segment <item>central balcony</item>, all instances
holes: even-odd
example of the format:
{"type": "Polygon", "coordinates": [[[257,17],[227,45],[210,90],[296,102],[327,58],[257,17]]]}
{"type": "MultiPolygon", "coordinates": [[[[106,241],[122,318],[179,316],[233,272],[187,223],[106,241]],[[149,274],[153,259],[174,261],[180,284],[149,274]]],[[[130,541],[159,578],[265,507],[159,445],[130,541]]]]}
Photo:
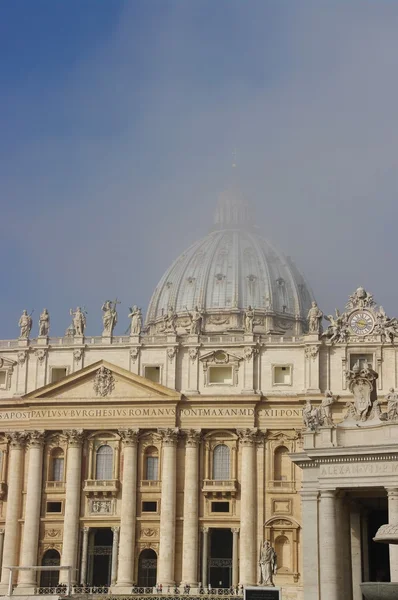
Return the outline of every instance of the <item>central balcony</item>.
{"type": "Polygon", "coordinates": [[[84,481],[84,491],[86,495],[90,497],[101,496],[116,496],[119,490],[120,485],[119,480],[114,479],[112,480],[93,480],[89,479],[84,481]]]}
{"type": "Polygon", "coordinates": [[[238,490],[238,485],[237,480],[233,479],[227,480],[217,480],[203,479],[202,491],[206,497],[235,497],[238,490]]]}

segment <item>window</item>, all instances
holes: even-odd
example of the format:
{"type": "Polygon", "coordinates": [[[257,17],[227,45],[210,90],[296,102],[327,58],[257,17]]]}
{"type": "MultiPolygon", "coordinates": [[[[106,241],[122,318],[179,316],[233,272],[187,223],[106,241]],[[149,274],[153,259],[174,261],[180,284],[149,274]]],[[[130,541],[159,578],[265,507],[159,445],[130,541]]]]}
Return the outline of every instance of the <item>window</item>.
{"type": "Polygon", "coordinates": [[[274,461],[274,481],[289,481],[291,478],[291,464],[290,459],[288,455],[288,449],[284,446],[280,446],[275,450],[274,461]]]}
{"type": "Polygon", "coordinates": [[[209,384],[233,385],[233,371],[232,367],[228,366],[213,366],[209,368],[209,384]]]}
{"type": "Polygon", "coordinates": [[[51,452],[50,475],[50,481],[63,481],[64,467],[64,451],[60,448],[56,448],[51,452]]]}
{"type": "Polygon", "coordinates": [[[4,389],[6,388],[7,378],[7,372],[5,371],[0,371],[0,388],[4,389]]]}
{"type": "Polygon", "coordinates": [[[59,381],[67,375],[67,368],[65,367],[60,367],[54,368],[54,366],[51,370],[51,382],[54,383],[59,381]]]}
{"type": "MultiPolygon", "coordinates": [[[[58,586],[59,578],[59,570],[53,570],[51,571],[42,571],[40,575],[40,586],[48,588],[58,586]]],[[[51,567],[60,565],[60,555],[58,551],[54,549],[50,549],[45,552],[42,561],[42,566],[51,567]]]]}
{"type": "Polygon", "coordinates": [[[113,451],[111,447],[107,444],[99,447],[96,454],[96,480],[109,480],[113,479],[113,451]]]}
{"type": "Polygon", "coordinates": [[[223,444],[219,444],[214,448],[213,455],[213,480],[228,480],[230,477],[230,451],[229,447],[223,444]]]}
{"type": "Polygon", "coordinates": [[[273,385],[292,385],[292,367],[289,365],[279,366],[273,366],[273,385]]]}
{"type": "Polygon", "coordinates": [[[157,556],[154,550],[150,549],[146,549],[141,552],[139,557],[138,576],[138,586],[147,587],[155,587],[157,580],[157,556]]]}
{"type": "Polygon", "coordinates": [[[211,511],[214,513],[229,513],[230,509],[230,503],[228,502],[212,502],[211,505],[211,511]]]}
{"type": "Polygon", "coordinates": [[[155,501],[146,501],[142,502],[142,512],[157,512],[157,502],[155,501]]]}
{"type": "Polygon", "coordinates": [[[354,366],[358,363],[360,367],[361,368],[365,367],[369,365],[373,368],[373,354],[351,354],[350,357],[350,369],[352,370],[354,366]]]}
{"type": "Polygon", "coordinates": [[[160,383],[160,366],[145,366],[145,377],[153,382],[158,383],[160,383]]]}
{"type": "Polygon", "coordinates": [[[62,502],[51,502],[51,501],[46,503],[46,512],[49,513],[61,513],[62,511],[62,502]]]}
{"type": "Polygon", "coordinates": [[[154,481],[158,480],[158,451],[156,447],[151,446],[146,449],[145,454],[145,458],[144,475],[146,480],[154,481]]]}

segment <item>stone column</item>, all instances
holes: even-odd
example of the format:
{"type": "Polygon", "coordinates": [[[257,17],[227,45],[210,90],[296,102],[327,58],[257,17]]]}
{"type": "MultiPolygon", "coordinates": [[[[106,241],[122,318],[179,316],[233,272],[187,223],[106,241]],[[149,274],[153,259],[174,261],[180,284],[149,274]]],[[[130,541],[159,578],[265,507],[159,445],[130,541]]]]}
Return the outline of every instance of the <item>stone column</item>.
{"type": "Polygon", "coordinates": [[[238,555],[239,539],[239,528],[232,528],[233,539],[232,558],[232,585],[237,586],[239,582],[239,559],[238,555]]]}
{"type": "Polygon", "coordinates": [[[241,514],[240,523],[240,583],[244,585],[256,585],[256,545],[252,541],[256,539],[256,459],[255,446],[258,439],[258,429],[246,429],[237,431],[240,438],[241,458],[241,505],[240,510],[241,514]]]}
{"type": "MultiPolygon", "coordinates": [[[[9,459],[7,504],[6,513],[3,553],[3,565],[8,566],[18,565],[19,560],[20,525],[19,520],[21,516],[24,457],[24,446],[26,439],[26,433],[22,432],[13,432],[7,435],[10,445],[9,459]]],[[[9,575],[9,571],[3,567],[2,572],[0,590],[5,593],[8,587],[9,575]]]]}
{"type": "Polygon", "coordinates": [[[0,528],[0,569],[1,569],[3,562],[3,555],[4,537],[4,533],[5,531],[3,527],[1,530],[0,528]]]}
{"type": "Polygon", "coordinates": [[[353,600],[362,600],[362,593],[360,588],[360,584],[362,580],[362,566],[361,543],[361,518],[360,507],[353,502],[351,505],[350,517],[351,539],[351,552],[352,574],[352,596],[353,600]]]}
{"type": "Polygon", "coordinates": [[[319,513],[319,526],[320,530],[319,543],[320,574],[321,592],[321,597],[330,600],[340,600],[339,587],[338,558],[336,511],[336,492],[333,490],[322,490],[320,494],[319,513]]]}
{"type": "Polygon", "coordinates": [[[320,542],[318,534],[318,498],[319,494],[318,490],[312,490],[304,489],[300,492],[301,498],[302,520],[302,550],[301,548],[302,563],[303,581],[305,581],[305,589],[304,596],[305,600],[319,600],[319,571],[318,552],[314,550],[318,548],[320,542]]]}
{"type": "Polygon", "coordinates": [[[119,537],[119,527],[112,527],[113,537],[112,551],[111,574],[111,585],[115,585],[117,576],[118,559],[119,537]]]}
{"type": "Polygon", "coordinates": [[[208,584],[208,563],[209,541],[209,527],[205,527],[201,529],[203,533],[202,542],[202,585],[205,589],[208,584]]]}
{"type": "Polygon", "coordinates": [[[82,554],[81,558],[80,581],[80,585],[87,585],[87,577],[88,555],[88,547],[89,535],[90,527],[83,527],[82,554]]]}
{"type": "MultiPolygon", "coordinates": [[[[77,584],[77,565],[78,545],[79,521],[81,494],[81,460],[83,436],[82,430],[69,430],[64,432],[68,439],[68,445],[66,461],[66,493],[64,523],[63,545],[61,559],[61,566],[72,566],[71,578],[72,584],[77,584]]],[[[60,570],[60,583],[66,584],[68,576],[66,570],[60,570]]]]}
{"type": "Polygon", "coordinates": [[[117,582],[116,586],[119,588],[126,588],[126,590],[118,590],[118,593],[130,593],[134,580],[134,556],[136,524],[137,482],[137,449],[139,429],[125,429],[119,431],[123,444],[123,475],[120,526],[120,550],[118,567],[117,582]]]}
{"type": "Polygon", "coordinates": [[[182,585],[188,584],[192,587],[196,587],[198,582],[198,556],[199,534],[198,524],[199,510],[199,450],[201,435],[200,430],[191,430],[186,433],[185,467],[184,496],[183,546],[182,565],[182,585]]]}
{"type": "Polygon", "coordinates": [[[175,536],[176,504],[176,454],[178,434],[178,428],[158,430],[162,438],[162,484],[161,503],[160,526],[160,537],[158,567],[158,582],[164,586],[174,585],[175,536]]]}
{"type": "MultiPolygon", "coordinates": [[[[25,514],[21,554],[19,564],[25,567],[37,564],[39,534],[42,485],[43,454],[44,436],[44,431],[33,431],[28,433],[28,470],[27,489],[25,507],[25,514]]],[[[28,570],[26,571],[20,571],[18,577],[18,589],[23,588],[35,588],[37,580],[37,572],[28,570]]]]}
{"type": "Polygon", "coordinates": [[[349,507],[343,493],[338,493],[336,500],[336,512],[338,549],[338,567],[340,596],[347,600],[352,600],[352,582],[351,559],[350,532],[350,518],[349,507]]]}
{"type": "MultiPolygon", "coordinates": [[[[388,523],[391,525],[398,525],[398,488],[387,488],[388,500],[388,523]]],[[[390,582],[398,582],[398,545],[389,544],[390,570],[390,582]]]]}

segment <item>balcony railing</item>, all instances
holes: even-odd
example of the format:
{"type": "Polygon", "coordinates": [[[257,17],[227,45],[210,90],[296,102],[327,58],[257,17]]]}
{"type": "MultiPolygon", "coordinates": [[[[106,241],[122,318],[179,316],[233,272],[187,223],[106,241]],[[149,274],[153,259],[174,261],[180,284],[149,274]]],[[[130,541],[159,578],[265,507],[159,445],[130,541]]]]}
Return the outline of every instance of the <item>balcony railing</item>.
{"type": "Polygon", "coordinates": [[[274,480],[270,481],[270,486],[273,488],[279,489],[283,491],[294,491],[295,489],[295,481],[279,480],[274,480]]]}
{"type": "Polygon", "coordinates": [[[112,480],[85,480],[84,485],[84,491],[87,495],[91,496],[104,495],[116,495],[120,487],[119,480],[114,479],[112,480]]]}
{"type": "Polygon", "coordinates": [[[141,490],[142,491],[160,491],[161,487],[161,480],[141,480],[140,484],[141,490]]]}
{"type": "Polygon", "coordinates": [[[45,491],[48,492],[57,492],[61,493],[65,491],[65,482],[63,481],[48,481],[46,482],[45,483],[45,491]]]}
{"type": "MultiPolygon", "coordinates": [[[[160,600],[176,598],[179,600],[189,599],[190,600],[203,600],[221,596],[226,599],[238,600],[243,598],[243,588],[239,586],[227,588],[190,588],[190,586],[148,587],[134,586],[129,594],[118,595],[110,593],[110,587],[106,586],[96,586],[77,585],[72,586],[71,595],[77,597],[81,596],[85,597],[92,596],[90,597],[100,596],[105,600],[125,600],[131,597],[149,598],[152,600],[160,600]]],[[[67,586],[63,585],[49,587],[35,587],[35,594],[46,595],[52,595],[67,596],[67,586]]]]}
{"type": "Polygon", "coordinates": [[[219,495],[224,496],[234,496],[238,490],[238,486],[237,481],[233,479],[229,480],[214,480],[206,479],[203,480],[202,491],[208,496],[215,496],[219,495]]]}

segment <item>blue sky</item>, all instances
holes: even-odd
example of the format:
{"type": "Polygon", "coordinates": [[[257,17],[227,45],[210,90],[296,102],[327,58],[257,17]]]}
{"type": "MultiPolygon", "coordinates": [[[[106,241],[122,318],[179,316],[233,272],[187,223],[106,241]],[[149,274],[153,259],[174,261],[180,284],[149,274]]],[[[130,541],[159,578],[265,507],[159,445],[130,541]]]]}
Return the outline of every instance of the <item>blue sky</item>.
{"type": "Polygon", "coordinates": [[[3,0],[0,5],[0,248],[2,260],[1,339],[17,337],[17,321],[22,308],[35,309],[35,319],[45,305],[52,314],[51,335],[62,335],[69,322],[69,308],[80,304],[88,307],[88,334],[101,333],[101,304],[107,297],[120,297],[119,333],[127,329],[127,308],[134,302],[145,309],[157,281],[173,259],[211,226],[215,202],[229,180],[232,149],[237,147],[240,185],[255,208],[262,232],[282,251],[292,256],[309,281],[324,312],[344,306],[347,296],[360,284],[368,288],[391,315],[398,316],[398,285],[396,267],[398,121],[397,117],[398,2],[389,1],[187,0],[3,0]]]}

